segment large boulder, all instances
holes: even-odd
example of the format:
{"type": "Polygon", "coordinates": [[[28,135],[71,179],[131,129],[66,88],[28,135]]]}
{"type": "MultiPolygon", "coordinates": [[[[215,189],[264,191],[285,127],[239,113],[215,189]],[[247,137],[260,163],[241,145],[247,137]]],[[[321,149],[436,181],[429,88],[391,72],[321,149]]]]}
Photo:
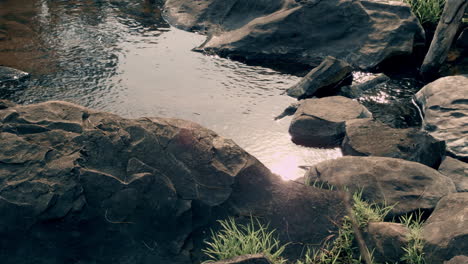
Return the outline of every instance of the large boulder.
{"type": "Polygon", "coordinates": [[[437,169],[445,155],[445,142],[434,139],[433,137],[417,128],[397,129],[377,121],[366,119],[354,120],[346,122],[346,135],[343,141],[342,148],[344,155],[365,156],[374,156],[398,158],[418,162],[437,169]]]}
{"type": "Polygon", "coordinates": [[[450,193],[455,192],[455,187],[452,181],[447,177],[435,170],[422,164],[394,158],[376,157],[354,157],[348,156],[333,160],[325,161],[318,164],[310,168],[305,176],[306,182],[315,185],[320,185],[324,184],[342,188],[346,186],[351,193],[362,191],[364,200],[378,203],[382,205],[389,205],[394,206],[391,212],[394,215],[399,215],[411,212],[419,209],[430,210],[434,208],[440,199],[450,193]]]}
{"type": "Polygon", "coordinates": [[[290,0],[265,0],[261,1],[239,0],[213,0],[195,1],[167,0],[166,5],[166,17],[171,24],[187,29],[209,28],[210,38],[197,49],[207,52],[258,63],[286,63],[307,65],[315,67],[328,55],[347,62],[356,68],[365,69],[373,68],[383,61],[393,56],[411,53],[416,40],[423,40],[424,36],[422,28],[408,5],[397,1],[377,1],[329,0],[325,1],[313,0],[298,1],[290,0]]]}
{"type": "Polygon", "coordinates": [[[451,194],[443,198],[438,204],[435,210],[428,219],[423,228],[423,237],[425,241],[425,248],[426,259],[428,263],[440,263],[451,259],[456,256],[466,254],[468,250],[468,193],[458,193],[454,194],[451,194]]]}
{"type": "Polygon", "coordinates": [[[372,114],[363,106],[356,101],[340,96],[333,96],[319,99],[309,99],[303,100],[301,104],[295,113],[289,129],[293,141],[301,145],[314,146],[339,146],[345,134],[345,121],[361,118],[371,118],[372,114]]]}
{"type": "Polygon", "coordinates": [[[468,162],[468,126],[465,124],[468,124],[468,75],[460,75],[441,78],[423,87],[415,96],[416,100],[421,107],[424,114],[424,122],[425,128],[431,135],[437,139],[446,141],[448,154],[459,159],[468,162]]]}
{"type": "Polygon", "coordinates": [[[321,64],[312,70],[297,84],[287,90],[287,94],[292,97],[299,98],[304,98],[321,95],[330,95],[337,91],[341,82],[342,82],[351,75],[352,67],[347,63],[330,56],[327,56],[321,64]]]}
{"type": "MultiPolygon", "coordinates": [[[[262,215],[278,232],[282,238],[302,243],[309,242],[318,243],[337,227],[332,222],[339,221],[344,213],[344,205],[338,193],[323,191],[316,192],[309,187],[292,183],[285,183],[259,162],[232,142],[197,124],[177,119],[155,118],[126,119],[112,114],[95,111],[66,102],[49,102],[23,106],[0,100],[0,211],[0,257],[5,264],[37,263],[41,264],[78,263],[191,263],[190,253],[197,229],[207,227],[218,219],[232,215],[262,215]],[[306,228],[308,222],[318,222],[314,228],[306,228]],[[287,230],[288,222],[293,226],[287,230]]],[[[207,239],[208,232],[199,239],[207,239]]]]}
{"type": "Polygon", "coordinates": [[[455,185],[458,192],[468,192],[468,164],[466,163],[450,157],[446,157],[439,167],[439,172],[440,172],[450,178],[451,178],[455,185]]]}

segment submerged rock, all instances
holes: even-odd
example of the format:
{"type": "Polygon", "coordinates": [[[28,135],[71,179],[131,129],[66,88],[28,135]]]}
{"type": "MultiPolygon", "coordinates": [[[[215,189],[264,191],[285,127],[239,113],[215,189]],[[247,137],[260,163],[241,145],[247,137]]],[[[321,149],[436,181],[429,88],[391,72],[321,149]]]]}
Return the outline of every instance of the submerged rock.
{"type": "Polygon", "coordinates": [[[468,124],[468,76],[464,75],[460,75],[441,78],[423,87],[415,96],[416,100],[421,107],[424,114],[424,120],[425,128],[431,135],[437,139],[446,141],[448,154],[461,160],[468,161],[468,126],[465,124],[468,124]]]}
{"type": "Polygon", "coordinates": [[[305,176],[305,180],[310,183],[314,183],[319,186],[323,184],[341,187],[347,187],[352,194],[362,190],[364,199],[384,205],[395,205],[391,211],[392,215],[399,215],[411,212],[420,209],[433,209],[441,198],[456,191],[453,182],[447,177],[435,170],[419,163],[394,158],[374,157],[348,157],[350,156],[322,162],[309,169],[305,176]]]}
{"type": "Polygon", "coordinates": [[[466,163],[450,157],[446,157],[444,161],[440,164],[439,171],[440,172],[450,178],[451,178],[455,185],[458,192],[468,192],[468,164],[466,163]]]}
{"type": "Polygon", "coordinates": [[[308,0],[304,1],[284,0],[263,0],[259,1],[241,0],[212,0],[194,1],[168,0],[165,5],[167,18],[170,23],[185,29],[206,29],[211,37],[197,49],[223,56],[257,63],[278,64],[301,64],[315,67],[328,55],[344,60],[356,68],[365,69],[373,68],[383,61],[396,55],[411,54],[415,43],[424,39],[423,31],[408,5],[396,1],[308,0]]]}
{"type": "Polygon", "coordinates": [[[378,121],[370,120],[353,120],[346,123],[346,135],[343,141],[342,148],[344,155],[363,156],[374,156],[398,158],[421,163],[436,169],[438,168],[445,154],[446,147],[445,142],[434,139],[433,137],[417,128],[397,129],[391,127],[378,121]]]}
{"type": "Polygon", "coordinates": [[[29,73],[24,72],[13,68],[2,66],[0,66],[0,85],[4,83],[15,82],[23,80],[29,77],[29,73]]]}
{"type": "Polygon", "coordinates": [[[345,121],[361,118],[371,118],[372,114],[363,106],[357,102],[347,98],[339,96],[332,96],[319,99],[307,99],[303,101],[297,110],[290,125],[289,130],[293,141],[301,145],[316,146],[339,146],[345,134],[345,121]]]}
{"type": "Polygon", "coordinates": [[[311,97],[318,94],[333,94],[333,91],[337,91],[339,84],[343,82],[347,77],[350,77],[353,68],[345,62],[329,56],[327,56],[322,63],[311,71],[295,85],[287,90],[287,94],[292,97],[299,98],[304,98],[311,97]]]}
{"type": "Polygon", "coordinates": [[[388,76],[382,73],[375,76],[375,77],[370,80],[360,84],[354,85],[349,85],[341,87],[341,88],[338,94],[353,99],[358,98],[362,96],[364,92],[370,89],[375,89],[375,87],[384,84],[389,81],[392,80],[388,76]]]}
{"type": "Polygon", "coordinates": [[[425,258],[428,263],[441,263],[460,255],[466,254],[468,250],[468,193],[458,193],[454,194],[451,194],[443,198],[437,205],[434,211],[423,226],[422,234],[425,241],[425,245],[424,250],[425,254],[425,258]]]}
{"type": "MultiPolygon", "coordinates": [[[[112,114],[95,111],[69,103],[55,101],[24,106],[0,101],[0,221],[0,257],[5,264],[30,262],[42,264],[75,262],[86,263],[192,263],[189,253],[197,239],[196,230],[231,215],[260,215],[275,228],[283,241],[318,244],[336,228],[334,222],[339,222],[345,211],[340,194],[323,190],[316,191],[309,187],[291,182],[285,183],[257,160],[232,142],[197,124],[177,119],[155,118],[126,119],[112,114]],[[312,228],[305,223],[315,222],[312,228]]],[[[206,240],[209,231],[198,237],[200,241],[206,240]]],[[[290,250],[301,251],[292,246],[290,250]]]]}

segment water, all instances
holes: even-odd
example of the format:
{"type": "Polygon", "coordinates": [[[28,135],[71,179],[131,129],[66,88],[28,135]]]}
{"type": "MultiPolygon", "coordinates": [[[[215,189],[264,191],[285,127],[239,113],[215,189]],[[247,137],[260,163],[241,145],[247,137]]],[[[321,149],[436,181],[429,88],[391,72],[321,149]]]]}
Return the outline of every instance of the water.
{"type": "Polygon", "coordinates": [[[339,149],[315,149],[293,145],[287,132],[291,117],[274,122],[274,118],[295,100],[280,93],[298,81],[298,77],[277,72],[266,68],[249,66],[222,58],[203,55],[190,50],[204,41],[205,37],[172,28],[161,18],[161,11],[157,3],[142,0],[110,1],[4,0],[0,0],[0,64],[20,69],[32,73],[32,78],[24,87],[1,91],[0,97],[20,103],[32,103],[50,100],[64,100],[131,118],[146,116],[174,117],[195,121],[234,141],[261,161],[274,172],[286,179],[292,179],[302,176],[305,172],[297,166],[316,164],[321,161],[342,156],[339,149]]]}

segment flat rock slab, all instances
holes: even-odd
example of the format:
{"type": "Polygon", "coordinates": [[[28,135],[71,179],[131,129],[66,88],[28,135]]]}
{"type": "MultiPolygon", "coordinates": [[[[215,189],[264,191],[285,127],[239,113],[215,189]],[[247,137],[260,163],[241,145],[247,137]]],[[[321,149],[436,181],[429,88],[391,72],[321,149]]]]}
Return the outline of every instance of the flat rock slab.
{"type": "Polygon", "coordinates": [[[426,243],[425,248],[426,259],[428,263],[441,263],[449,260],[457,256],[468,253],[468,193],[457,193],[455,194],[451,194],[441,199],[434,211],[423,226],[423,237],[426,243]]]}
{"type": "Polygon", "coordinates": [[[455,76],[445,77],[437,80],[425,86],[417,93],[415,97],[419,105],[421,105],[424,116],[424,120],[425,128],[434,138],[446,141],[448,153],[452,156],[468,162],[468,75],[459,75],[455,76]]]}
{"type": "Polygon", "coordinates": [[[342,148],[344,155],[363,156],[377,156],[384,157],[399,158],[411,161],[418,162],[437,169],[445,155],[446,147],[444,141],[440,141],[435,139],[427,133],[422,131],[418,128],[398,129],[391,127],[378,121],[367,119],[365,120],[354,120],[346,122],[346,135],[343,141],[342,148]]]}
{"type": "Polygon", "coordinates": [[[444,161],[440,164],[439,171],[440,172],[450,178],[451,178],[455,185],[458,192],[468,192],[468,164],[466,163],[450,157],[446,157],[444,161]]]}
{"type": "Polygon", "coordinates": [[[394,205],[391,213],[394,215],[399,215],[421,209],[433,209],[441,198],[450,193],[455,192],[455,187],[452,181],[447,177],[435,170],[419,163],[399,159],[379,157],[348,157],[350,156],[322,162],[310,168],[305,176],[306,182],[320,186],[324,184],[340,187],[347,187],[351,193],[363,190],[363,197],[365,200],[388,205],[394,205]]]}
{"type": "Polygon", "coordinates": [[[28,76],[29,78],[29,73],[18,70],[13,68],[2,66],[0,66],[0,84],[10,82],[20,81],[26,79],[28,76]]]}
{"type": "Polygon", "coordinates": [[[327,55],[346,61],[355,68],[366,69],[373,68],[383,61],[397,54],[411,54],[415,41],[422,41],[424,37],[423,31],[408,5],[396,1],[308,0],[304,1],[286,0],[209,0],[195,1],[169,0],[165,2],[166,18],[171,24],[186,29],[206,31],[211,36],[198,50],[256,63],[308,65],[316,68],[327,55]]]}
{"type": "Polygon", "coordinates": [[[299,98],[307,98],[319,94],[331,94],[339,88],[339,84],[352,74],[352,67],[347,63],[330,56],[327,56],[321,64],[312,70],[297,84],[287,90],[287,94],[292,97],[299,98]]]}
{"type": "Polygon", "coordinates": [[[339,146],[345,134],[345,122],[351,120],[361,118],[371,118],[372,114],[363,106],[356,101],[340,96],[333,96],[319,99],[309,99],[303,100],[301,104],[295,113],[289,129],[293,141],[301,145],[314,146],[339,146]]]}

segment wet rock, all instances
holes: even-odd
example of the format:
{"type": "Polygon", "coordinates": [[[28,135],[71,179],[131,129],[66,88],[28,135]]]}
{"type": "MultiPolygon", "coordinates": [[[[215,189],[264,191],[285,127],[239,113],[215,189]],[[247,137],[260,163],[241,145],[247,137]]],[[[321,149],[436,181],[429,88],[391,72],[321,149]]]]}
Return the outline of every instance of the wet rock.
{"type": "Polygon", "coordinates": [[[425,128],[434,138],[446,141],[448,154],[458,159],[468,162],[468,128],[466,125],[468,122],[468,76],[464,75],[460,75],[441,78],[425,86],[416,94],[415,99],[421,107],[424,114],[424,120],[425,128]]]}
{"type": "Polygon", "coordinates": [[[445,261],[444,264],[464,264],[468,263],[468,256],[457,256],[448,261],[445,261]]]}
{"type": "MultiPolygon", "coordinates": [[[[196,241],[206,240],[209,231],[197,240],[195,234],[199,228],[210,228],[212,223],[231,215],[260,215],[277,230],[282,239],[301,243],[311,242],[319,244],[346,212],[339,194],[323,190],[315,191],[309,187],[295,183],[285,183],[259,162],[232,142],[197,124],[177,119],[155,118],[126,119],[112,114],[95,111],[66,102],[51,102],[21,106],[1,101],[4,106],[0,111],[0,219],[0,257],[3,263],[25,263],[25,254],[29,262],[44,264],[73,262],[80,263],[192,263],[189,253],[196,241]],[[307,227],[310,222],[317,223],[313,228],[307,227]]],[[[300,251],[291,246],[290,252],[300,251]]]]}
{"type": "Polygon", "coordinates": [[[456,46],[460,48],[462,48],[468,50],[468,27],[464,29],[459,36],[456,42],[456,46]]]}
{"type": "Polygon", "coordinates": [[[364,233],[365,241],[367,246],[372,253],[373,251],[373,256],[376,263],[396,263],[400,261],[405,252],[403,249],[407,244],[409,242],[407,236],[409,232],[408,228],[402,224],[387,222],[370,222],[368,225],[364,233]]]}
{"type": "Polygon", "coordinates": [[[343,141],[342,148],[344,155],[363,156],[374,156],[398,158],[421,163],[436,169],[438,168],[445,154],[446,145],[444,141],[440,141],[435,139],[427,133],[417,128],[397,129],[391,127],[378,121],[368,119],[366,120],[354,120],[346,122],[346,135],[343,141]]]}
{"type": "Polygon", "coordinates": [[[370,89],[375,89],[375,87],[386,83],[386,82],[390,81],[390,77],[382,73],[380,73],[370,80],[360,84],[354,85],[349,86],[351,85],[344,86],[340,88],[339,95],[354,99],[362,96],[364,92],[370,89]]]}
{"type": "Polygon", "coordinates": [[[293,103],[286,108],[281,114],[276,117],[275,116],[275,120],[278,120],[284,118],[284,117],[294,115],[301,103],[299,102],[295,102],[297,103],[293,103]]]}
{"type": "Polygon", "coordinates": [[[361,118],[369,118],[373,116],[366,108],[357,102],[347,98],[339,96],[334,96],[317,99],[307,99],[303,101],[297,110],[290,125],[289,130],[293,141],[301,145],[316,146],[336,146],[340,145],[345,134],[345,122],[349,120],[361,118]]]}
{"type": "Polygon", "coordinates": [[[211,262],[214,264],[273,264],[267,257],[261,254],[257,254],[253,255],[245,255],[226,260],[219,261],[215,262],[211,262]]]}
{"type": "Polygon", "coordinates": [[[21,81],[29,77],[29,73],[24,72],[13,68],[2,66],[0,66],[0,85],[4,83],[21,81]]]}
{"type": "Polygon", "coordinates": [[[458,192],[468,192],[468,164],[466,163],[450,157],[446,157],[444,161],[440,164],[439,171],[440,172],[450,178],[451,178],[455,185],[458,192]]]}
{"type": "Polygon", "coordinates": [[[393,205],[392,215],[400,215],[420,209],[433,209],[441,198],[450,193],[455,192],[455,187],[452,181],[447,177],[435,170],[422,164],[394,158],[374,157],[347,157],[322,162],[314,166],[306,173],[305,178],[306,182],[313,183],[318,185],[325,184],[340,187],[346,186],[349,190],[352,193],[362,190],[364,200],[376,202],[380,204],[393,205]]]}
{"type": "Polygon", "coordinates": [[[336,91],[346,78],[350,76],[353,68],[345,62],[330,56],[327,56],[322,62],[322,63],[311,71],[297,84],[287,90],[287,94],[292,97],[299,98],[306,98],[321,94],[333,94],[333,91],[336,91]]]}
{"type": "Polygon", "coordinates": [[[468,193],[458,193],[454,194],[451,194],[441,199],[434,211],[423,226],[423,237],[426,243],[424,249],[426,257],[426,261],[429,263],[441,263],[468,252],[468,193]]]}
{"type": "Polygon", "coordinates": [[[271,64],[300,64],[315,67],[328,55],[346,61],[355,68],[366,69],[374,68],[383,61],[396,55],[411,54],[415,41],[419,42],[424,39],[423,31],[408,5],[394,1],[367,1],[335,0],[322,1],[312,0],[301,1],[285,0],[265,0],[261,1],[237,0],[228,1],[220,0],[190,1],[170,0],[166,3],[166,16],[171,24],[187,29],[208,28],[209,39],[196,50],[256,63],[271,64]]]}

